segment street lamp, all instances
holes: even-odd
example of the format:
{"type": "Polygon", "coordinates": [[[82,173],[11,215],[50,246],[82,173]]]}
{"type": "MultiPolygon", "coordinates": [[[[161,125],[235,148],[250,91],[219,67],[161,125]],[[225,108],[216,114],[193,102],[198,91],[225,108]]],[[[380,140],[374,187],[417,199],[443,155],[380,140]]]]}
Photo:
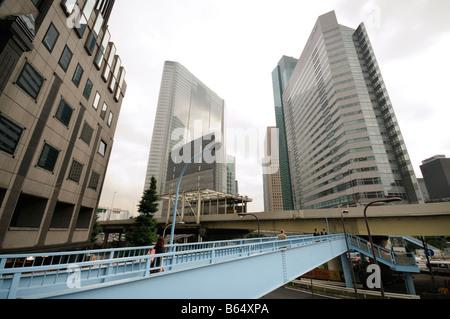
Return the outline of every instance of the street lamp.
{"type": "MultiPolygon", "coordinates": [[[[169,224],[164,228],[162,237],[165,238],[165,233],[167,228],[173,224],[169,224]]],[[[176,224],[185,224],[185,222],[183,221],[179,221],[181,222],[176,222],[176,224]]]]}
{"type": "MultiPolygon", "coordinates": [[[[392,198],[387,198],[383,200],[379,200],[371,202],[366,205],[364,209],[364,216],[368,234],[370,244],[373,257],[374,261],[374,262],[378,267],[378,263],[376,258],[375,251],[372,238],[370,231],[367,217],[366,212],[368,207],[374,204],[379,203],[388,203],[396,201],[401,201],[402,199],[403,198],[395,197],[390,197],[392,198]]],[[[383,284],[381,278],[380,281],[380,290],[383,300],[385,297],[383,284]]]]}
{"type": "Polygon", "coordinates": [[[343,214],[347,214],[350,212],[347,210],[343,210],[341,213],[341,218],[344,234],[347,250],[347,256],[350,269],[352,277],[352,280],[355,292],[355,299],[358,299],[358,294],[357,289],[355,276],[351,259],[350,251],[347,237],[344,220],[343,214]]]}
{"type": "Polygon", "coordinates": [[[248,215],[250,215],[256,218],[258,226],[258,239],[260,236],[260,222],[258,218],[255,214],[247,213],[238,213],[238,216],[242,218],[248,215]]]}
{"type": "MultiPolygon", "coordinates": [[[[173,245],[174,232],[175,228],[176,218],[176,212],[178,199],[179,191],[180,186],[183,175],[185,172],[187,168],[194,160],[196,158],[201,155],[208,150],[221,147],[223,143],[219,142],[218,142],[213,144],[209,147],[206,147],[203,151],[197,154],[193,157],[191,159],[184,167],[180,175],[177,186],[173,213],[172,222],[170,245],[172,245],[173,245]]],[[[171,248],[171,250],[173,250],[173,246],[171,248]]]]}

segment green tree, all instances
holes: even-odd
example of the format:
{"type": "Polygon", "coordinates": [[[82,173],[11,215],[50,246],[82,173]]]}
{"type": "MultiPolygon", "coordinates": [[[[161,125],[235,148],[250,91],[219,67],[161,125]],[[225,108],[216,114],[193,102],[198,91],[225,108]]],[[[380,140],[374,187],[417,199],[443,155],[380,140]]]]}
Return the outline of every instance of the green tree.
{"type": "Polygon", "coordinates": [[[138,206],[138,211],[140,214],[136,219],[133,227],[126,235],[127,241],[133,246],[148,246],[155,242],[158,236],[153,230],[156,228],[157,222],[153,216],[158,210],[158,203],[159,197],[156,190],[156,178],[152,177],[149,189],[145,190],[138,206]]]}
{"type": "Polygon", "coordinates": [[[94,224],[92,232],[90,239],[90,247],[88,248],[93,248],[95,245],[96,239],[97,241],[97,236],[99,235],[101,231],[101,227],[98,221],[98,213],[96,213],[95,221],[94,224]]]}

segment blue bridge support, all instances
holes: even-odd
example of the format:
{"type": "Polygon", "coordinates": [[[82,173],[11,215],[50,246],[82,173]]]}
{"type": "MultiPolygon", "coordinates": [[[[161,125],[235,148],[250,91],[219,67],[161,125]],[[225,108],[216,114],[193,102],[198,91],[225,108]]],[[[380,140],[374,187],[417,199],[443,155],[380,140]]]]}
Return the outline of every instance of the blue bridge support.
{"type": "MultiPolygon", "coordinates": [[[[334,234],[320,237],[304,236],[292,236],[285,240],[271,238],[210,242],[168,246],[165,253],[157,255],[149,255],[150,247],[145,247],[49,254],[32,256],[18,255],[0,256],[0,298],[67,299],[252,299],[259,298],[332,259],[344,255],[347,251],[344,234],[334,234]],[[161,267],[150,267],[152,258],[161,258],[163,262],[161,267]]],[[[389,256],[389,261],[393,267],[405,272],[419,272],[414,257],[397,254],[389,256]]],[[[354,236],[348,236],[351,249],[364,249],[364,242],[354,236]]]]}

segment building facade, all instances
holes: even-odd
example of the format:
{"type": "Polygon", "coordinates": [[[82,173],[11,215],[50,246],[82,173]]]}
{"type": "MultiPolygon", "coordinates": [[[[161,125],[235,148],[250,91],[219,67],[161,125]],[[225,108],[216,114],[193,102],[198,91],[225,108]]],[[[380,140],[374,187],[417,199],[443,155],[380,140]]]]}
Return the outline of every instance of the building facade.
{"type": "Polygon", "coordinates": [[[94,221],[111,151],[118,118],[126,89],[125,70],[110,38],[107,23],[114,1],[76,1],[26,0],[0,0],[0,26],[1,30],[0,53],[0,172],[0,252],[9,252],[53,250],[82,248],[89,244],[91,231],[94,221]]]}
{"type": "Polygon", "coordinates": [[[445,155],[437,155],[423,161],[420,167],[428,195],[430,200],[445,199],[450,198],[450,158],[446,158],[445,155]]]}
{"type": "Polygon", "coordinates": [[[273,147],[278,147],[278,145],[272,145],[272,143],[276,143],[280,141],[279,133],[274,136],[272,136],[273,133],[278,132],[277,127],[268,127],[265,140],[266,156],[263,162],[263,169],[268,166],[272,165],[278,169],[269,170],[271,174],[263,174],[263,186],[264,204],[264,208],[265,212],[269,212],[286,210],[288,209],[284,209],[284,194],[282,188],[282,184],[280,164],[279,156],[272,156],[271,151],[273,147]]]}
{"type": "Polygon", "coordinates": [[[280,175],[282,192],[283,208],[285,210],[294,210],[294,203],[293,199],[289,160],[287,145],[285,120],[282,96],[287,85],[297,64],[298,60],[292,57],[283,56],[272,73],[272,78],[274,98],[276,125],[279,131],[279,149],[280,175]]]}
{"type": "Polygon", "coordinates": [[[294,201],[296,209],[315,209],[331,207],[338,205],[357,205],[392,196],[400,196],[404,203],[416,203],[422,201],[418,185],[401,132],[364,25],[363,23],[355,30],[339,24],[333,11],[319,17],[283,94],[283,107],[294,201]]]}
{"type": "MultiPolygon", "coordinates": [[[[173,192],[173,184],[167,185],[166,179],[172,173],[167,169],[170,164],[172,151],[180,148],[195,140],[200,140],[214,132],[216,141],[222,141],[224,134],[224,100],[205,85],[183,66],[179,62],[166,61],[164,67],[150,150],[145,185],[145,189],[149,188],[152,175],[157,179],[157,191],[161,196],[173,192]]],[[[226,166],[221,164],[221,169],[216,171],[212,184],[215,191],[226,192],[226,166]]],[[[226,160],[224,144],[217,154],[217,161],[224,164],[226,160]]],[[[185,158],[184,163],[188,162],[191,158],[185,158]]]]}

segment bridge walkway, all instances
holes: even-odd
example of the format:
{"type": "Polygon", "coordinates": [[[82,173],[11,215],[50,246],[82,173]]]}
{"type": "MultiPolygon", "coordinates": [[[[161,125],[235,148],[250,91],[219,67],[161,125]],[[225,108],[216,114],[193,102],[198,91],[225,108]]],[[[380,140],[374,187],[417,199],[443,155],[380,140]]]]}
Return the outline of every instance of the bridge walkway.
{"type": "MultiPolygon", "coordinates": [[[[347,252],[344,234],[333,234],[319,237],[307,236],[291,236],[284,240],[278,240],[274,237],[253,239],[183,244],[166,247],[166,252],[158,255],[148,255],[152,247],[142,247],[42,254],[33,256],[25,255],[8,255],[0,256],[0,299],[30,298],[35,299],[184,299],[254,299],[259,298],[328,261],[347,252]],[[151,258],[162,258],[163,262],[161,267],[151,267],[151,258]]],[[[397,253],[390,255],[389,260],[393,268],[411,272],[418,270],[414,256],[397,253]]],[[[356,236],[349,236],[352,250],[364,248],[356,236]]]]}

